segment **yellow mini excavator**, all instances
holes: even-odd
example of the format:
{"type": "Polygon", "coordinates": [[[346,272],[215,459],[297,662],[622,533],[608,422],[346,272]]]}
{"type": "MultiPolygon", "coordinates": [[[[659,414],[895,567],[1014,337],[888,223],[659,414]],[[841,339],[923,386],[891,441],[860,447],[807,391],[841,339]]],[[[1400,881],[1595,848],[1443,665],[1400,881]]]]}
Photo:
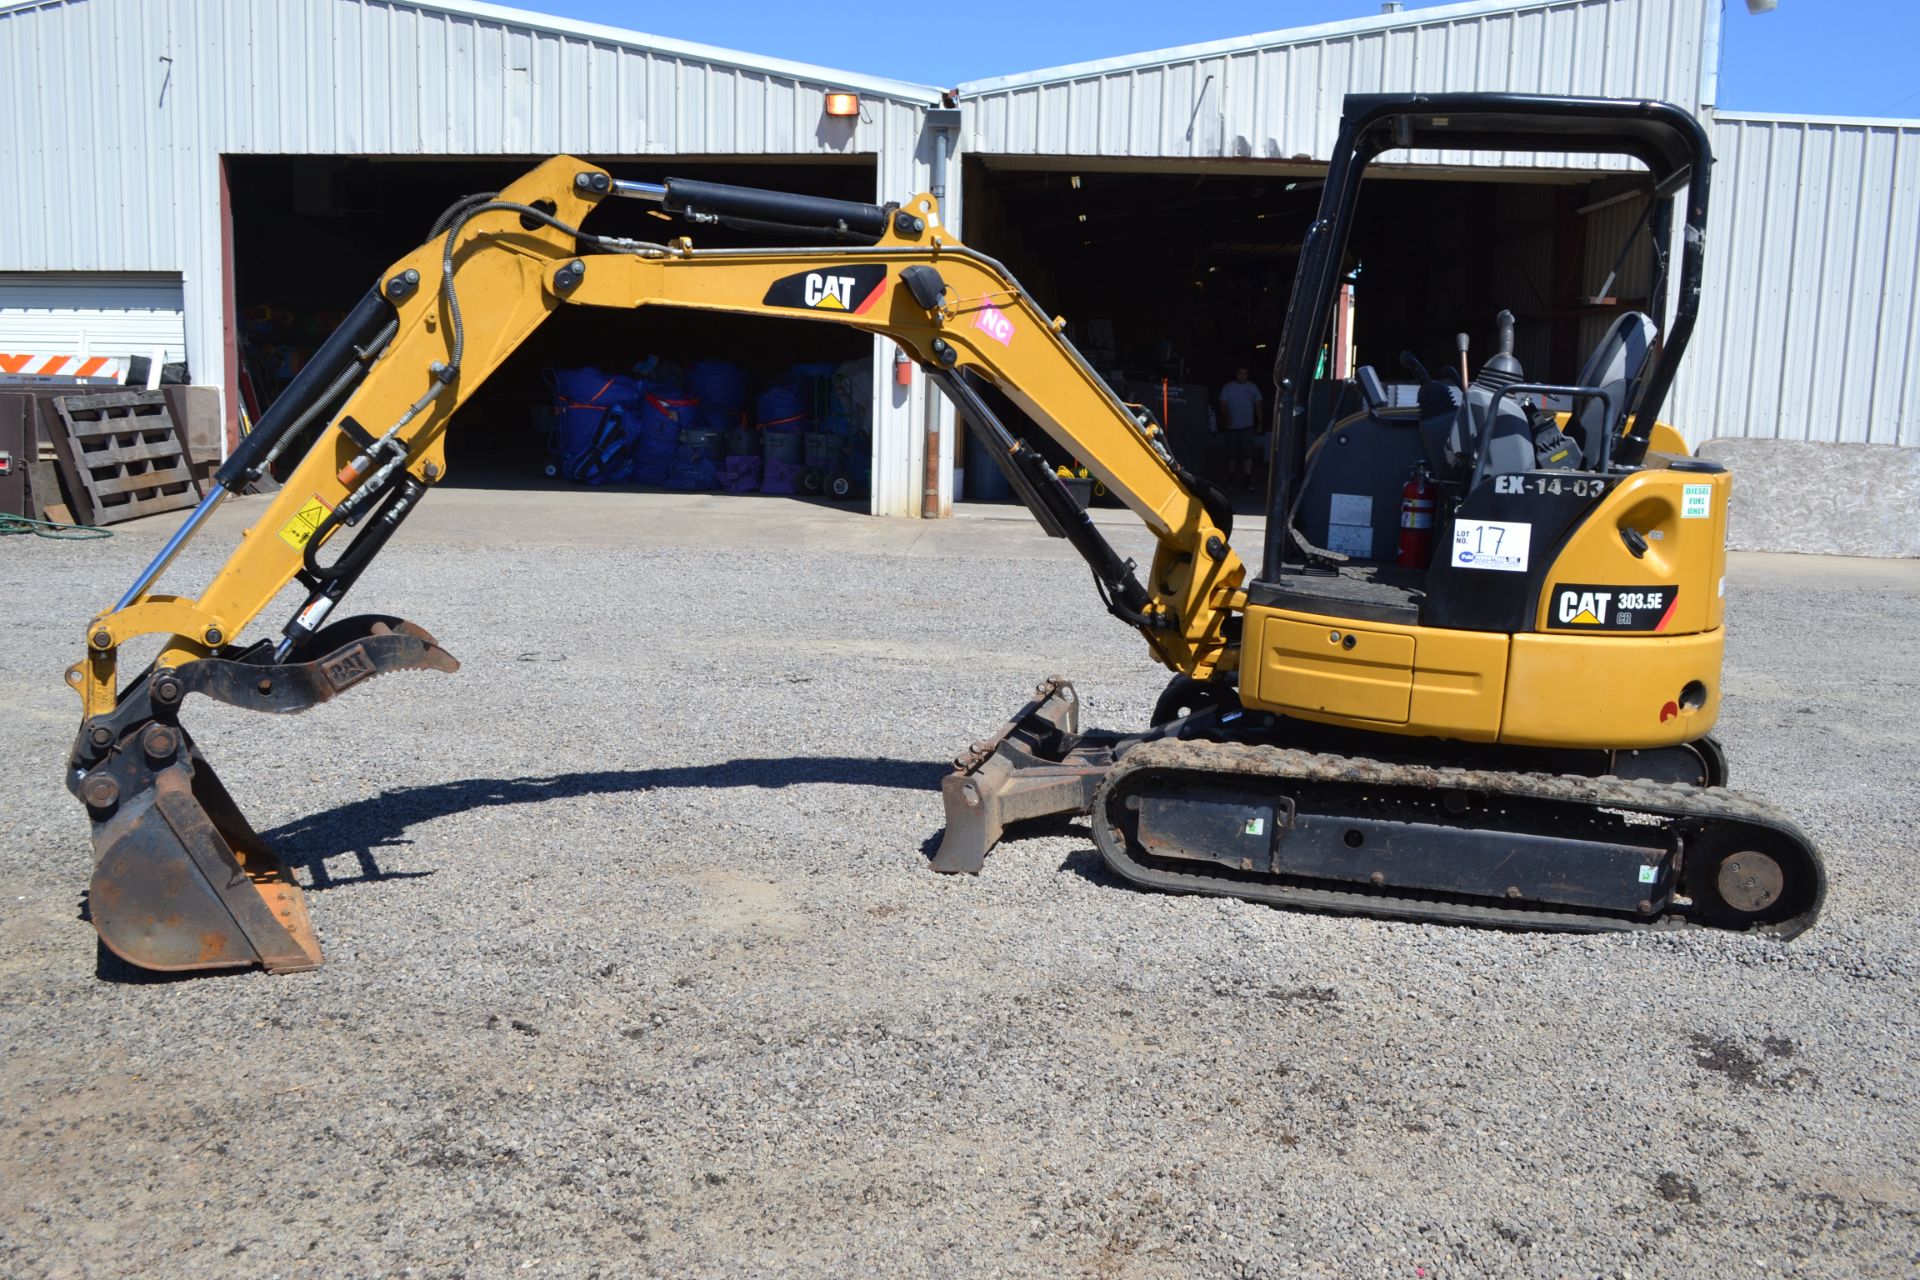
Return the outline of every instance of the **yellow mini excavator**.
{"type": "Polygon", "coordinates": [[[1826,886],[1813,844],[1775,809],[1725,790],[1726,761],[1709,733],[1719,711],[1728,475],[1657,420],[1698,311],[1711,158],[1703,129],[1681,109],[1655,102],[1490,95],[1381,95],[1349,98],[1316,218],[1305,240],[1277,363],[1275,441],[1262,569],[1251,581],[1231,541],[1231,506],[1172,455],[1155,423],[1122,403],[1013,278],[944,229],[930,195],[885,207],[682,180],[631,182],[567,156],[448,209],[423,245],[390,267],[226,461],[210,494],[114,606],[88,624],[85,657],[66,672],[85,708],[66,778],[93,821],[92,921],[111,952],[144,969],[315,968],[322,958],[297,882],[243,817],[180,721],[191,696],[267,713],[297,713],[387,671],[457,667],[426,630],[392,616],[333,617],[335,607],[400,524],[446,474],[446,436],[461,402],[558,308],[681,307],[836,324],[893,338],[960,410],[1044,529],[1084,555],[1104,603],[1175,674],[1146,730],[1081,733],[1073,687],[1052,679],[1007,724],[960,756],[943,786],[948,826],[934,869],[976,873],[1008,823],[1045,814],[1087,812],[1101,856],[1123,878],[1150,888],[1386,917],[1549,930],[1723,928],[1790,938],[1815,921],[1826,886]],[[1664,283],[1676,220],[1682,232],[1672,303],[1621,316],[1571,384],[1529,381],[1513,354],[1512,325],[1478,373],[1433,377],[1409,354],[1418,395],[1389,396],[1371,368],[1352,380],[1359,407],[1309,439],[1308,389],[1329,328],[1363,172],[1375,156],[1395,148],[1625,154],[1643,163],[1654,257],[1664,283]],[[197,595],[161,594],[155,583],[224,497],[248,487],[296,441],[312,441],[233,555],[197,595]],[[1131,508],[1158,543],[1144,575],[1110,546],[1039,452],[995,416],[979,385],[993,386],[1131,508]],[[812,246],[708,250],[601,236],[580,228],[598,204],[625,197],[672,216],[813,240],[812,246]],[[1435,489],[1435,539],[1428,563],[1397,567],[1391,525],[1358,537],[1336,514],[1390,509],[1415,468],[1435,489]],[[290,582],[306,594],[276,634],[241,637],[290,582]],[[122,681],[115,655],[138,636],[163,638],[156,661],[122,681]]]}

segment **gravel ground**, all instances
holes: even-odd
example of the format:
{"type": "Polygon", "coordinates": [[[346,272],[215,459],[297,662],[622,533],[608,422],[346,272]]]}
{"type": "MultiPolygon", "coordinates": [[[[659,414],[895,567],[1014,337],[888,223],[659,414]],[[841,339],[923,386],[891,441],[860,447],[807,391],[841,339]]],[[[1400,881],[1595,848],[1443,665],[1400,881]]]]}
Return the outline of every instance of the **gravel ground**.
{"type": "MultiPolygon", "coordinates": [[[[1783,804],[1826,848],[1833,892],[1817,930],[1789,945],[1725,936],[1571,938],[1369,922],[1136,892],[1103,872],[1084,830],[1060,823],[1006,842],[977,879],[932,875],[943,762],[1055,670],[1074,677],[1099,723],[1140,725],[1162,680],[1135,639],[1100,613],[1083,571],[1035,536],[979,521],[904,527],[764,503],[738,537],[683,536],[665,507],[570,537],[491,494],[488,519],[415,520],[353,600],[420,620],[467,664],[459,674],[389,677],[292,721],[198,706],[188,722],[236,795],[300,873],[329,961],[319,973],[124,984],[96,978],[94,934],[78,915],[89,863],[84,815],[58,783],[77,708],[59,680],[82,630],[156,546],[149,534],[78,546],[12,537],[0,552],[0,1042],[0,1274],[34,1275],[1337,1276],[1913,1275],[1920,1271],[1920,1187],[1912,757],[1920,705],[1920,567],[1741,559],[1732,572],[1725,737],[1740,786],[1783,804]]],[[[207,537],[169,583],[191,586],[232,542],[207,537]]]]}

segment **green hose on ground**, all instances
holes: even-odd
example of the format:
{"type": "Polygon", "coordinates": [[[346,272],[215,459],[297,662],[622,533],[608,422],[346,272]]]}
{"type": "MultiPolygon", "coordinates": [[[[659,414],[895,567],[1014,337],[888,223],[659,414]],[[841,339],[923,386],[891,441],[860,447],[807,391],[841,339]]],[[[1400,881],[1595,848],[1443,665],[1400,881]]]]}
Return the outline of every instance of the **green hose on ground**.
{"type": "Polygon", "coordinates": [[[112,530],[93,526],[70,524],[63,524],[4,513],[0,513],[0,536],[32,534],[55,540],[94,540],[115,536],[112,530]]]}

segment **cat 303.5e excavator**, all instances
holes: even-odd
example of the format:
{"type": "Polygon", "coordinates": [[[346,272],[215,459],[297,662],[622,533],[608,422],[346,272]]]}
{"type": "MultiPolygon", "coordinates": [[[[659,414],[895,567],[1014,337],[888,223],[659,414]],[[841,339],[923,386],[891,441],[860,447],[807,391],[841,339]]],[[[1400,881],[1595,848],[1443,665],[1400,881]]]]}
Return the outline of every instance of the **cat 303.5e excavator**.
{"type": "Polygon", "coordinates": [[[456,202],[422,246],[390,267],[225,462],[209,495],[118,602],[88,625],[85,657],[66,673],[85,706],[66,779],[93,822],[92,918],[107,948],[144,969],[315,968],[322,956],[296,880],[244,818],[180,722],[192,695],[254,711],[295,714],[384,672],[457,666],[424,629],[391,616],[331,617],[347,589],[446,471],[445,441],[460,403],[559,307],[677,307],[805,320],[884,334],[903,347],[979,434],[1043,528],[1083,553],[1105,605],[1175,674],[1144,732],[1081,732],[1072,685],[1050,679],[1006,725],[962,754],[943,786],[948,827],[934,869],[976,873],[1007,823],[1052,813],[1087,813],[1101,856],[1124,879],[1145,887],[1376,916],[1548,930],[1724,928],[1791,938],[1814,922],[1826,887],[1812,842],[1772,808],[1726,790],[1726,760],[1709,733],[1719,711],[1728,475],[1657,420],[1698,310],[1712,156],[1695,119],[1665,103],[1500,95],[1381,95],[1348,98],[1319,209],[1304,242],[1277,358],[1275,443],[1261,571],[1250,580],[1232,543],[1231,506],[1169,451],[1156,424],[1121,401],[1005,269],[949,234],[930,195],[883,207],[682,180],[631,182],[568,156],[547,161],[503,191],[456,202]],[[1310,382],[1333,312],[1364,170],[1383,151],[1410,149],[1627,154],[1643,163],[1655,265],[1666,282],[1676,197],[1682,234],[1670,323],[1623,314],[1569,385],[1529,381],[1512,354],[1512,328],[1476,375],[1432,377],[1410,353],[1418,394],[1391,395],[1371,368],[1354,379],[1361,407],[1308,440],[1310,382]],[[312,440],[261,518],[198,596],[158,594],[154,584],[223,498],[246,488],[295,441],[312,440]],[[1106,542],[1035,447],[1010,432],[978,391],[994,386],[1147,524],[1158,544],[1144,577],[1106,542]],[[648,200],[668,215],[808,239],[811,246],[708,250],[600,236],[580,228],[599,203],[648,200]],[[1432,562],[1396,568],[1392,526],[1367,529],[1355,511],[1389,511],[1416,466],[1438,491],[1432,562]],[[276,636],[240,637],[291,582],[307,594],[276,636]],[[115,667],[120,646],[148,634],[165,638],[155,662],[122,684],[115,667]]]}

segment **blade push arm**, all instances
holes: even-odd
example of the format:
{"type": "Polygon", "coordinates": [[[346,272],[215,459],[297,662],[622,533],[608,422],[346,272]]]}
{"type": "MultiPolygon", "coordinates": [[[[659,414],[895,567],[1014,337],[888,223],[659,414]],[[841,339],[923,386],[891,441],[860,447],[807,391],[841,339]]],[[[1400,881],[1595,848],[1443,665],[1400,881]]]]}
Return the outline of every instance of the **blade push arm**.
{"type": "MultiPolygon", "coordinates": [[[[963,246],[940,226],[934,199],[920,195],[892,214],[872,247],[707,250],[600,239],[578,230],[600,200],[640,189],[570,157],[556,157],[499,193],[454,207],[428,242],[389,268],[353,318],[354,332],[328,345],[222,470],[223,486],[181,534],[188,534],[227,488],[237,492],[312,421],[327,424],[233,556],[197,598],[153,594],[150,588],[183,537],[177,537],[116,608],[90,623],[88,659],[68,671],[92,718],[116,706],[115,654],[126,640],[153,632],[170,636],[155,669],[173,669],[220,652],[296,578],[308,593],[275,654],[281,658],[312,632],[397,523],[446,472],[445,435],[452,413],[558,306],[665,306],[814,320],[889,335],[967,404],[963,372],[995,385],[1143,520],[1158,543],[1146,583],[1140,584],[1089,523],[1070,531],[1102,581],[1167,666],[1203,679],[1227,663],[1229,615],[1240,606],[1243,567],[1227,543],[1226,512],[1209,508],[1193,481],[1064,340],[1059,329],[997,263],[963,246]]],[[[1018,464],[1049,483],[1030,448],[1018,464]]]]}

